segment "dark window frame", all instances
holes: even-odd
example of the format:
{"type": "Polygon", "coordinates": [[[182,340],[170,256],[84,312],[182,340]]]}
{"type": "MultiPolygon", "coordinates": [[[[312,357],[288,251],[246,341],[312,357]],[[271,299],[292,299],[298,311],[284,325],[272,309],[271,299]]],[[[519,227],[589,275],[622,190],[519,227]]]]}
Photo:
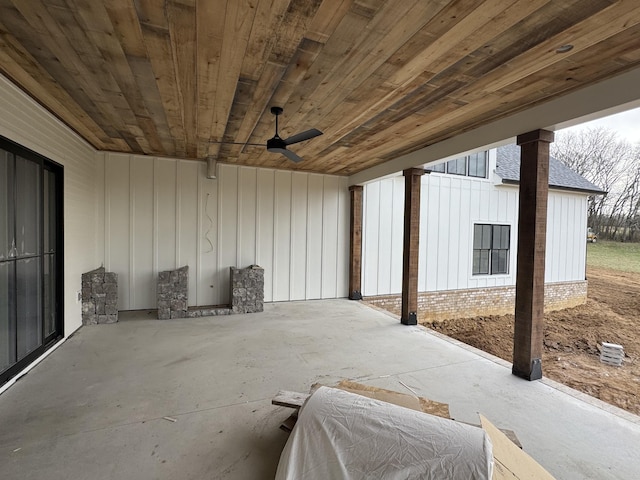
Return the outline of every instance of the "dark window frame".
{"type": "Polygon", "coordinates": [[[472,259],[472,276],[489,275],[509,275],[511,232],[511,225],[506,224],[474,223],[473,228],[472,259]]]}
{"type": "Polygon", "coordinates": [[[426,168],[431,172],[475,178],[479,178],[488,179],[488,151],[481,151],[467,156],[455,158],[446,162],[439,163],[426,168]],[[464,173],[462,170],[464,167],[464,173]]]}
{"type": "Polygon", "coordinates": [[[486,150],[482,152],[478,152],[467,157],[467,176],[477,178],[488,178],[488,155],[486,150]],[[480,170],[479,165],[482,164],[482,173],[480,174],[476,173],[480,170]],[[482,158],[480,158],[479,154],[482,154],[482,158]]]}
{"type": "Polygon", "coordinates": [[[446,169],[448,174],[462,176],[467,176],[468,168],[467,163],[467,157],[459,157],[446,162],[446,169]]]}
{"type": "MultiPolygon", "coordinates": [[[[63,202],[64,168],[65,167],[0,135],[0,148],[12,156],[14,165],[18,157],[36,165],[38,169],[38,188],[39,192],[37,221],[39,226],[37,253],[18,252],[2,259],[2,263],[9,268],[13,265],[13,273],[19,262],[29,260],[38,262],[39,276],[38,288],[40,299],[39,306],[39,345],[19,358],[16,350],[14,360],[6,370],[0,371],[0,386],[16,375],[64,337],[64,209],[63,202]],[[55,239],[55,245],[50,245],[50,238],[45,243],[45,211],[52,215],[47,221],[55,221],[54,225],[49,228],[55,239]],[[46,282],[46,270],[53,274],[53,284],[46,282]],[[52,319],[49,330],[45,319],[48,314],[52,319]],[[47,190],[45,188],[45,178],[52,180],[47,190]],[[49,303],[44,302],[47,294],[53,294],[47,298],[49,303]],[[45,252],[45,245],[49,245],[50,250],[45,252]],[[45,199],[45,190],[51,194],[45,199]],[[53,192],[48,191],[49,188],[53,188],[53,192]]],[[[15,199],[8,207],[15,208],[15,199]]],[[[12,230],[15,236],[15,224],[12,230]]],[[[11,317],[17,322],[18,317],[11,317]]],[[[13,290],[13,296],[18,294],[13,290]]],[[[16,322],[13,328],[17,328],[16,322]]]]}

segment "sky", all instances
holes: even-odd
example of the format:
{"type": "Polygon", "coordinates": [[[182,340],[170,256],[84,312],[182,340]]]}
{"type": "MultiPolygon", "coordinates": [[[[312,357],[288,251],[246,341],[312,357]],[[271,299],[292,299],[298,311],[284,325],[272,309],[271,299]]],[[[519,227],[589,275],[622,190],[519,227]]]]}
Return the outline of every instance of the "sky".
{"type": "Polygon", "coordinates": [[[633,144],[640,142],[640,108],[631,110],[588,122],[561,130],[559,131],[579,131],[586,128],[606,127],[617,132],[619,138],[624,139],[633,144]]]}

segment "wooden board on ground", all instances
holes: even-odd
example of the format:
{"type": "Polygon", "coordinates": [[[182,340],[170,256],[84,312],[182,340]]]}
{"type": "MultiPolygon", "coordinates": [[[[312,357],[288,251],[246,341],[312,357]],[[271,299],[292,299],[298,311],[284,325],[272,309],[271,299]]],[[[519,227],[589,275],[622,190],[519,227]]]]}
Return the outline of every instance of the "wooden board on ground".
{"type": "Polygon", "coordinates": [[[550,474],[531,457],[522,450],[516,445],[503,433],[483,416],[479,414],[482,427],[490,437],[493,446],[494,466],[493,480],[523,480],[527,479],[536,480],[552,480],[555,478],[550,474]]]}
{"type": "Polygon", "coordinates": [[[295,413],[291,415],[280,425],[280,429],[284,430],[285,432],[290,433],[293,429],[296,423],[298,418],[297,413],[295,413]]]}
{"type": "Polygon", "coordinates": [[[310,395],[297,392],[288,391],[280,390],[276,396],[272,400],[273,405],[283,406],[291,408],[295,408],[299,409],[310,395]]]}
{"type": "Polygon", "coordinates": [[[422,397],[418,397],[376,387],[365,385],[347,380],[343,380],[334,387],[364,396],[426,413],[444,418],[450,419],[449,406],[446,404],[438,402],[422,397]]]}

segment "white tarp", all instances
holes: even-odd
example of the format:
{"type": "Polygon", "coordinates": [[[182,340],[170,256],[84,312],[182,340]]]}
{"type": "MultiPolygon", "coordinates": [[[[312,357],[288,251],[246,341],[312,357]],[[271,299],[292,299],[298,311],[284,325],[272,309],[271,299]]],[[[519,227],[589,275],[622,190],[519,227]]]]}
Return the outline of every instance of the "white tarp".
{"type": "Polygon", "coordinates": [[[493,458],[491,441],[485,431],[479,428],[419,412],[329,387],[321,387],[309,398],[300,412],[298,420],[284,449],[277,469],[276,480],[399,479],[452,479],[469,480],[492,479],[493,458]]]}

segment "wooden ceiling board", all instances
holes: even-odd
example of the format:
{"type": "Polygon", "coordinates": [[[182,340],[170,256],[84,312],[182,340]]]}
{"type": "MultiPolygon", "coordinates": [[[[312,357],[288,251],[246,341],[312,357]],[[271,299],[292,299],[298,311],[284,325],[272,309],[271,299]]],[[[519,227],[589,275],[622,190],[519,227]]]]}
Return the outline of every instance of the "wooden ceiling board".
{"type": "Polygon", "coordinates": [[[184,139],[187,157],[192,158],[197,156],[197,82],[192,81],[198,78],[196,64],[196,31],[192,26],[192,22],[195,16],[195,2],[176,2],[168,1],[166,6],[169,23],[169,33],[171,40],[173,67],[175,73],[179,107],[184,134],[184,139]]]}
{"type": "Polygon", "coordinates": [[[111,144],[111,140],[105,133],[93,120],[86,111],[82,110],[76,103],[72,97],[57,84],[54,78],[35,61],[22,45],[16,44],[14,39],[0,35],[0,64],[10,65],[10,69],[5,70],[5,74],[14,82],[36,97],[39,103],[49,110],[55,112],[57,117],[69,119],[68,126],[82,136],[93,145],[104,150],[111,144]]]}
{"type": "MultiPolygon", "coordinates": [[[[382,88],[387,91],[385,95],[376,97],[381,99],[369,106],[367,111],[355,118],[351,124],[344,125],[335,135],[340,139],[345,134],[350,134],[358,124],[362,125],[362,118],[369,118],[368,123],[379,123],[389,111],[394,112],[396,117],[402,109],[398,103],[406,103],[412,99],[419,102],[426,82],[430,81],[436,75],[431,71],[438,71],[430,65],[422,70],[413,70],[413,76],[406,76],[410,68],[406,67],[401,70],[405,77],[403,81],[393,79],[398,77],[398,72],[391,80],[383,84],[382,88]]],[[[430,39],[417,46],[423,50],[411,52],[410,58],[431,58],[435,61],[440,61],[440,67],[449,66],[464,57],[465,53],[454,54],[450,46],[446,48],[443,44],[434,41],[436,37],[431,33],[430,39]]],[[[465,15],[469,15],[473,10],[467,6],[467,10],[454,10],[448,9],[438,15],[433,22],[437,25],[445,24],[445,20],[454,19],[461,20],[454,24],[446,24],[451,28],[457,26],[465,15]]],[[[490,29],[481,30],[484,35],[475,35],[476,40],[480,46],[494,34],[490,29]]],[[[365,98],[369,95],[373,85],[370,83],[363,86],[360,90],[358,99],[365,98]]],[[[429,32],[438,32],[430,22],[423,28],[429,32]]],[[[386,79],[386,75],[381,73],[374,78],[386,79]]],[[[485,16],[483,26],[487,23],[489,17],[485,16]]],[[[467,47],[461,50],[466,53],[469,48],[467,47]]],[[[530,5],[535,5],[535,2],[525,2],[530,5]]],[[[419,105],[412,110],[421,110],[419,105]]],[[[518,15],[512,22],[518,20],[518,15]]],[[[443,27],[442,32],[448,32],[443,27]]],[[[410,47],[416,48],[415,44],[410,47]]]]}
{"type": "MultiPolygon", "coordinates": [[[[494,113],[518,111],[513,107],[519,102],[524,106],[536,103],[541,95],[540,86],[532,85],[534,99],[530,100],[525,89],[526,85],[535,81],[536,77],[532,75],[523,79],[524,85],[520,86],[517,94],[520,98],[509,98],[509,101],[499,101],[491,95],[497,93],[502,97],[504,93],[494,88],[495,84],[501,82],[507,87],[510,83],[503,81],[505,74],[501,73],[508,67],[503,66],[491,76],[474,83],[469,83],[457,90],[458,98],[468,104],[464,107],[452,109],[447,113],[437,109],[439,105],[438,100],[440,90],[447,87],[453,79],[462,76],[457,72],[445,80],[440,88],[432,93],[433,102],[429,102],[430,98],[422,97],[420,101],[426,101],[432,105],[434,122],[421,121],[418,125],[408,110],[404,110],[405,116],[401,119],[394,118],[391,122],[386,118],[377,120],[377,124],[388,125],[369,137],[367,144],[367,150],[369,154],[375,157],[379,155],[386,159],[392,158],[385,152],[389,150],[394,151],[394,143],[388,139],[401,136],[410,144],[418,137],[412,145],[417,148],[428,145],[429,142],[420,143],[419,138],[426,138],[435,141],[442,138],[432,136],[434,131],[438,128],[446,129],[447,135],[452,135],[447,123],[452,121],[459,122],[460,117],[476,118],[476,123],[464,124],[454,132],[459,133],[496,117],[491,113],[477,118],[477,110],[483,110],[493,106],[494,113]],[[499,105],[509,106],[509,108],[498,109],[499,105]],[[485,84],[489,86],[486,90],[481,88],[485,84]]],[[[587,26],[580,24],[581,29],[586,31],[603,21],[602,16],[588,18],[583,23],[587,26]]],[[[559,79],[553,92],[562,93],[577,85],[562,86],[564,80],[559,79]]],[[[602,74],[602,64],[592,66],[592,70],[597,70],[602,74]]],[[[609,12],[605,12],[604,21],[611,21],[609,12]]],[[[563,59],[554,53],[554,61],[559,62],[563,59]]],[[[386,109],[382,115],[388,118],[390,109],[386,109]]],[[[522,53],[525,58],[529,56],[529,50],[522,53]]],[[[406,154],[406,150],[398,149],[395,153],[402,152],[406,154]]],[[[529,64],[525,59],[521,59],[523,64],[529,64]]],[[[635,13],[638,7],[632,7],[635,13]]],[[[439,74],[445,75],[446,71],[439,74]]]]}
{"type": "Polygon", "coordinates": [[[199,159],[209,156],[237,164],[350,175],[498,120],[640,67],[640,4],[634,0],[404,0],[151,0],[0,0],[0,71],[99,150],[199,159]],[[282,138],[315,127],[325,134],[290,148],[305,159],[297,164],[245,142],[263,144],[273,135],[275,122],[269,108],[275,105],[285,107],[279,123],[282,138]],[[574,45],[568,53],[555,52],[564,43],[574,45]],[[221,141],[242,143],[238,145],[215,143],[221,141]]]}
{"type": "MultiPolygon", "coordinates": [[[[265,33],[266,37],[257,42],[250,40],[249,45],[257,43],[265,46],[260,53],[258,61],[246,56],[242,68],[242,75],[254,81],[248,81],[249,88],[241,96],[237,90],[231,113],[237,118],[235,124],[228,122],[224,139],[234,141],[263,143],[272,133],[257,138],[253,135],[257,124],[262,119],[265,125],[264,113],[269,111],[269,105],[272,101],[271,97],[277,88],[300,44],[312,18],[320,5],[320,1],[295,0],[270,3],[264,2],[260,4],[266,6],[263,12],[257,13],[252,32],[256,31],[265,33]],[[263,19],[271,19],[266,29],[259,27],[265,23],[263,19]],[[284,18],[291,19],[284,24],[284,18]],[[259,20],[263,21],[257,26],[259,20]]],[[[220,148],[231,161],[235,160],[243,149],[242,145],[229,145],[220,148]]],[[[273,124],[273,118],[268,112],[268,123],[273,124]]]]}
{"type": "Polygon", "coordinates": [[[197,158],[203,158],[210,154],[210,146],[208,142],[211,130],[211,123],[213,119],[218,77],[220,72],[224,32],[224,25],[226,13],[226,0],[197,0],[196,7],[197,67],[197,136],[198,140],[197,151],[197,158]]]}
{"type": "MultiPolygon", "coordinates": [[[[221,140],[225,132],[241,71],[243,60],[247,47],[256,11],[254,1],[250,0],[240,0],[227,3],[225,13],[224,33],[220,61],[221,65],[218,71],[218,79],[216,85],[216,92],[210,130],[209,140],[221,140]]],[[[212,143],[209,147],[209,155],[217,157],[221,145],[212,143]]]]}

